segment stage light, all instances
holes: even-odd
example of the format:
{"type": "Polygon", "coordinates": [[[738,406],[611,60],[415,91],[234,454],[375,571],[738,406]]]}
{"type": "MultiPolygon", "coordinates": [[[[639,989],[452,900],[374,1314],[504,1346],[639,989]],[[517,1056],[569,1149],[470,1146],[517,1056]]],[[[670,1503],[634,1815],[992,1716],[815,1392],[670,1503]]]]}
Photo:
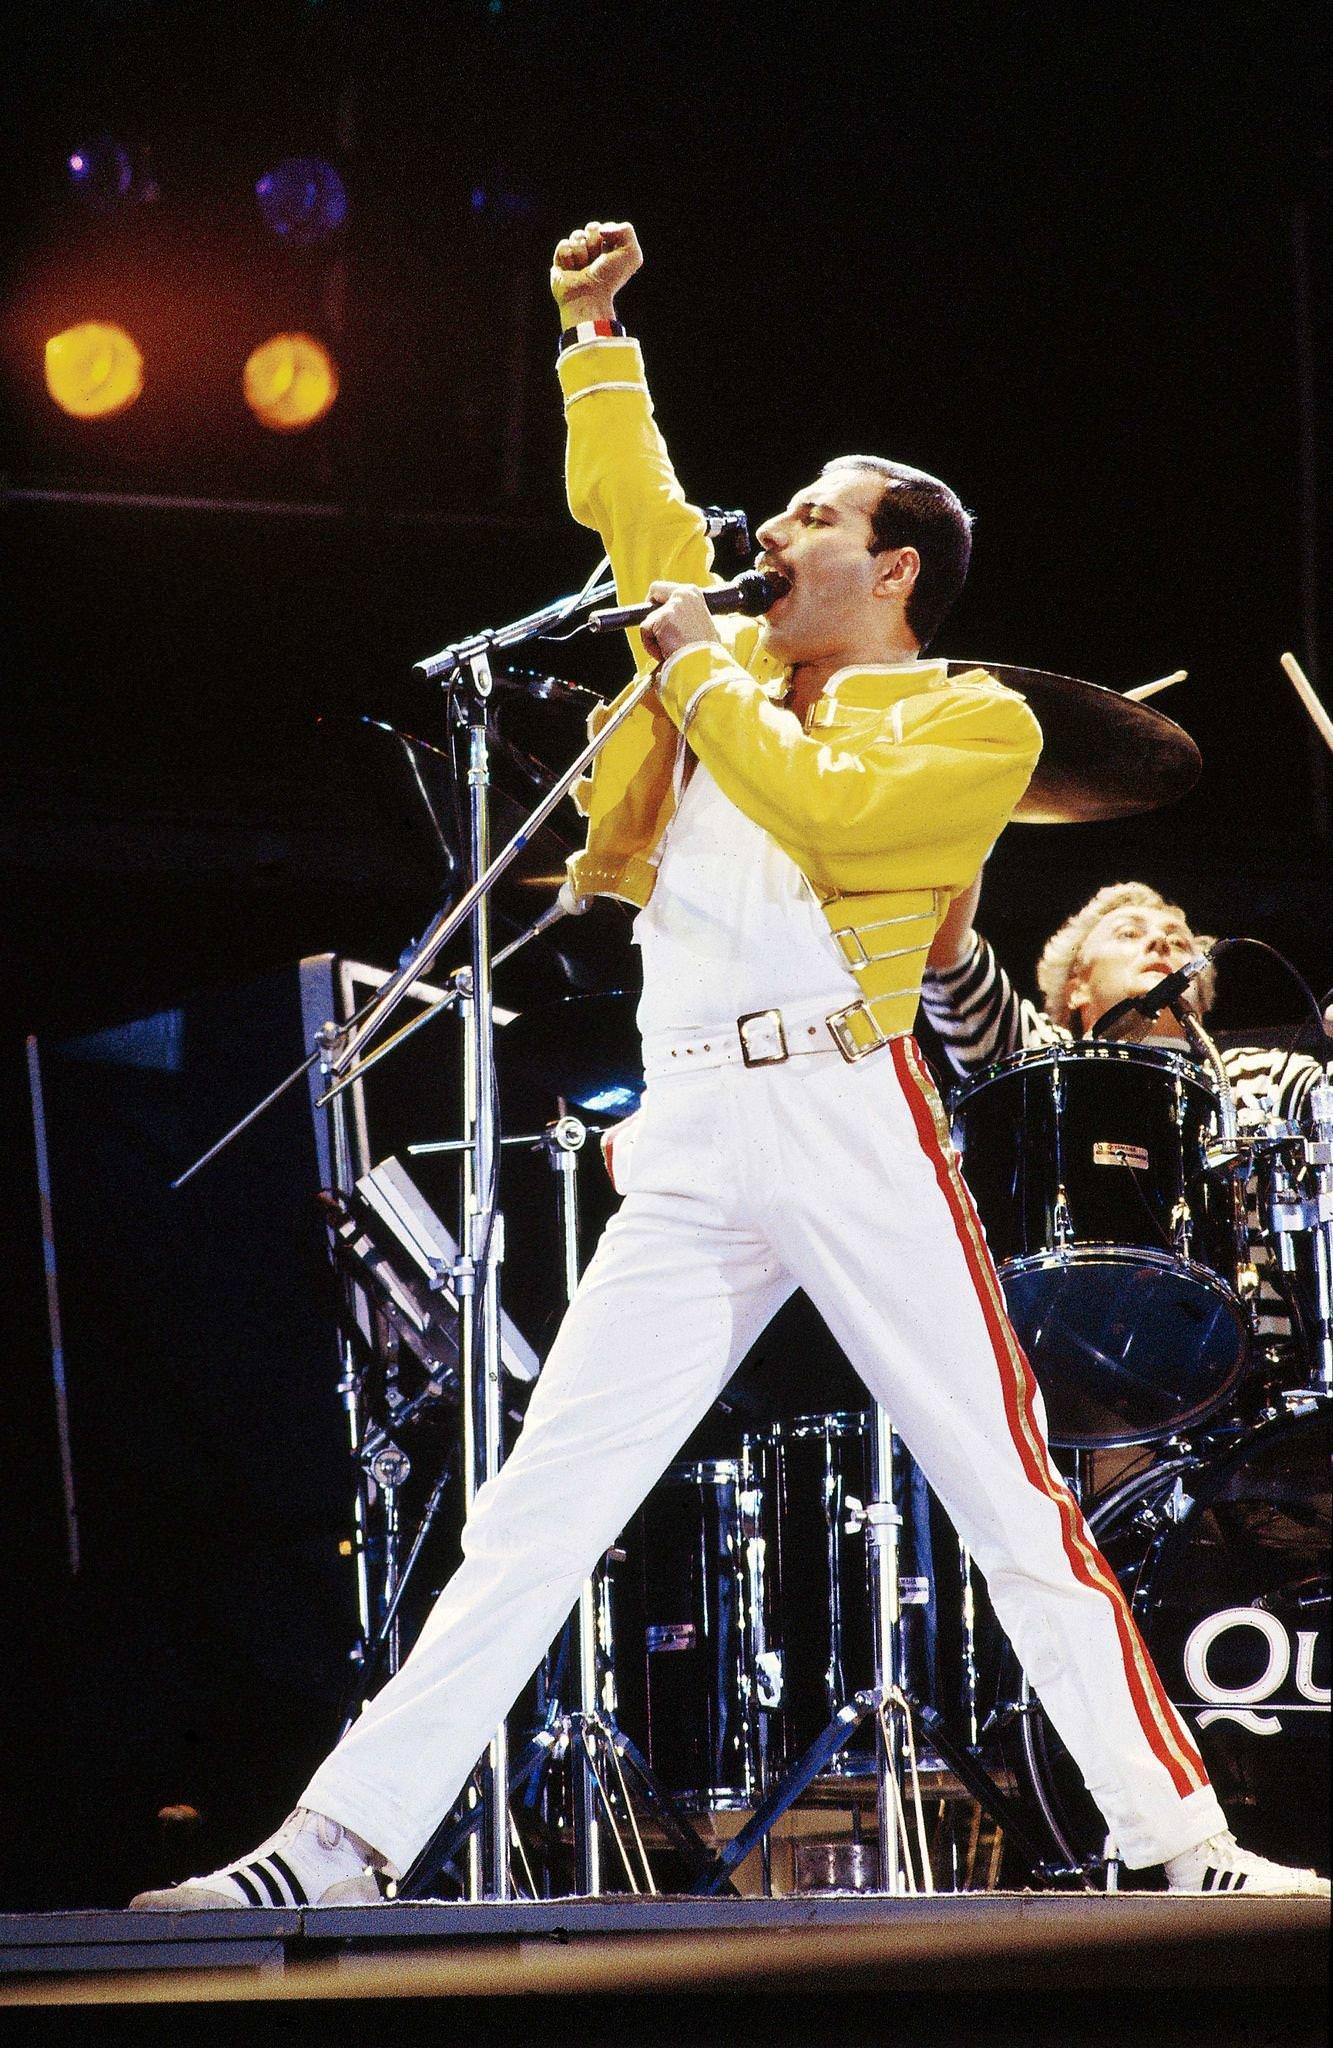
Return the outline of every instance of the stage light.
{"type": "Polygon", "coordinates": [[[47,340],[45,351],[45,376],[49,395],[64,411],[78,418],[106,417],[124,410],[138,398],[143,386],[143,359],[133,339],[125,330],[106,322],[83,322],[47,340]]]}
{"type": "Polygon", "coordinates": [[[255,192],[265,224],[276,239],[295,246],[312,246],[328,240],[342,227],[347,215],[347,198],[343,181],[336,169],[326,161],[311,157],[292,157],[281,160],[257,181],[255,192]]]}
{"type": "Polygon", "coordinates": [[[67,167],[72,190],[81,203],[100,211],[108,211],[130,199],[134,190],[134,164],[129,150],[116,138],[103,134],[81,143],[67,158],[67,167]]]}
{"type": "Polygon", "coordinates": [[[295,432],[311,426],[330,410],[338,394],[338,374],[333,360],[321,343],[305,333],[288,333],[272,336],[251,354],[244,368],[243,385],[246,402],[263,425],[280,432],[295,432]]]}
{"type": "Polygon", "coordinates": [[[469,197],[471,211],[475,214],[486,214],[508,222],[532,220],[537,213],[537,204],[532,195],[503,190],[495,191],[478,186],[472,188],[469,197]]]}
{"type": "Polygon", "coordinates": [[[146,144],[134,152],[114,136],[102,133],[80,143],[66,158],[66,168],[73,196],[85,207],[104,214],[133,204],[152,203],[159,198],[159,189],[153,172],[152,155],[146,144]]]}

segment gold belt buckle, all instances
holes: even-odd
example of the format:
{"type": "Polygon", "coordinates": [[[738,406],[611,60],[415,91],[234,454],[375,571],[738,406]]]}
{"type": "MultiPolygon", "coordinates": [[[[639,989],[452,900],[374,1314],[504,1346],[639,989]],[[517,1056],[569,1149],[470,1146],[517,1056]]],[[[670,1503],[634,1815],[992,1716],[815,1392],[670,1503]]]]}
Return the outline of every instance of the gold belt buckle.
{"type": "Polygon", "coordinates": [[[781,1012],[778,1008],[745,1014],[737,1019],[736,1023],[743,1063],[747,1067],[761,1067],[785,1062],[790,1056],[781,1012]],[[777,1049],[772,1051],[752,1051],[747,1027],[764,1023],[772,1029],[777,1049]]]}
{"type": "Polygon", "coordinates": [[[832,1014],[826,1020],[827,1026],[844,1060],[849,1063],[856,1063],[891,1042],[892,1034],[882,1032],[864,1001],[860,1001],[832,1014]],[[858,1015],[866,1016],[875,1035],[869,1044],[858,1044],[851,1031],[849,1020],[858,1015]]]}

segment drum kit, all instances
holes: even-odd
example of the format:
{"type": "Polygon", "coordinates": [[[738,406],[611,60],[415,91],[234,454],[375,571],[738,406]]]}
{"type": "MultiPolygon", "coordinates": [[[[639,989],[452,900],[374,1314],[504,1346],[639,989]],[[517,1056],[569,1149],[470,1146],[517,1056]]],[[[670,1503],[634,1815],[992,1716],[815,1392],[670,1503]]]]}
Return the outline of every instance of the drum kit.
{"type": "MultiPolygon", "coordinates": [[[[687,1457],[667,1470],[582,1595],[570,1637],[539,1674],[522,1751],[499,1729],[470,1789],[404,1881],[404,1891],[506,1897],[516,1855],[534,1889],[655,1889],[661,1855],[684,1890],[729,1890],[752,1851],[772,1886],[774,1828],[796,1808],[843,1806],[853,1825],[849,1856],[793,1862],[794,1881],[914,1888],[971,1877],[928,1840],[921,1786],[951,1782],[1039,1880],[1112,1882],[1095,1811],[1023,1675],[991,1637],[970,1560],[911,1508],[912,1469],[883,1414],[837,1410],[742,1427],[717,1455],[687,1457]],[[928,1631],[949,1633],[957,1669],[941,1692],[922,1673],[928,1631]],[[879,1856],[858,1861],[863,1806],[874,1807],[879,1856]]],[[[1316,1088],[1312,1129],[1274,1125],[1237,1134],[1224,1072],[1211,1070],[1202,1056],[1107,1040],[1017,1053],[955,1091],[952,1127],[1014,1321],[1046,1400],[1051,1436],[1165,1680],[1247,1841],[1290,1862],[1319,1861],[1328,1772],[1333,1085],[1316,1088]],[[1258,1340],[1245,1185],[1257,1187],[1263,1244],[1297,1311],[1293,1340],[1274,1352],[1258,1340]]],[[[317,1068],[345,1160],[346,1095],[396,1041],[439,1012],[463,1025],[462,1228],[402,1283],[400,1249],[430,1231],[383,1236],[383,1213],[347,1171],[332,1192],[334,1249],[355,1240],[344,1383],[364,1391],[376,1346],[407,1357],[412,1303],[446,1280],[459,1331],[446,1366],[417,1347],[424,1378],[413,1409],[460,1408],[462,1507],[501,1459],[509,1422],[498,1300],[500,1161],[505,1147],[544,1145],[554,1172],[565,1298],[577,1280],[580,1165],[588,1135],[633,1105],[640,1084],[624,997],[567,998],[510,1026],[499,1077],[526,1053],[552,1118],[543,1132],[500,1133],[487,896],[640,695],[625,700],[494,861],[486,816],[495,656],[526,638],[548,636],[606,590],[602,589],[433,656],[423,670],[450,683],[450,718],[467,737],[471,883],[354,1019],[328,1026],[300,1071],[317,1068]],[[472,953],[439,1002],[370,1050],[390,1012],[466,925],[472,953]],[[386,1320],[376,1285],[391,1290],[399,1261],[398,1314],[386,1320]]],[[[1198,776],[1199,752],[1183,730],[1139,700],[1042,672],[961,661],[1021,690],[1043,726],[1045,751],[1018,818],[1045,823],[1126,816],[1180,797],[1198,776]]],[[[365,1674],[395,1668],[404,1589],[445,1490],[438,1482],[404,1565],[382,1447],[403,1429],[353,1398],[365,1674]],[[379,1480],[359,1452],[372,1434],[381,1452],[379,1480]],[[390,1509],[394,1540],[369,1534],[390,1509]]],[[[506,954],[554,922],[548,911],[506,954]]]]}

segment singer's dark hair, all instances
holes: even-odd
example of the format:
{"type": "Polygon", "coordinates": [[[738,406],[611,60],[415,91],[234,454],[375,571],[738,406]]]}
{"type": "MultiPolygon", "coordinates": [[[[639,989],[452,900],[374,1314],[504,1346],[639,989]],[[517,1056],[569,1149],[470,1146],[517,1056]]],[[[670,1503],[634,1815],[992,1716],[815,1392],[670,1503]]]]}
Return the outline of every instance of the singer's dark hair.
{"type": "Polygon", "coordinates": [[[905,609],[906,622],[922,648],[929,643],[963,588],[970,564],[973,518],[950,487],[929,473],[876,456],[850,454],[827,463],[824,471],[854,467],[883,477],[886,483],[872,517],[872,554],[910,545],[920,555],[920,570],[905,609]]]}

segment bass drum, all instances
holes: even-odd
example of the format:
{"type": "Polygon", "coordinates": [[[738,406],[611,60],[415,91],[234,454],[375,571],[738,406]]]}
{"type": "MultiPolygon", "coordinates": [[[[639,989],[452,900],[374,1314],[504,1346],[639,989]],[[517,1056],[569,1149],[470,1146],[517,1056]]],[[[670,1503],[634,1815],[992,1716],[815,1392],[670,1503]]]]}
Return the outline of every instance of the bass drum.
{"type": "MultiPolygon", "coordinates": [[[[1309,1412],[1272,1419],[1219,1451],[1171,1459],[1110,1491],[1089,1515],[1089,1526],[1120,1579],[1168,1694],[1195,1738],[1229,1821],[1245,1846],[1283,1862],[1328,1872],[1331,1486],[1332,1414],[1324,1402],[1309,1412]]],[[[1102,1855],[1105,1827],[1074,1766],[1025,1681],[1020,1688],[1015,1764],[1038,1806],[1059,1854],[1073,1865],[1102,1855]]]]}

